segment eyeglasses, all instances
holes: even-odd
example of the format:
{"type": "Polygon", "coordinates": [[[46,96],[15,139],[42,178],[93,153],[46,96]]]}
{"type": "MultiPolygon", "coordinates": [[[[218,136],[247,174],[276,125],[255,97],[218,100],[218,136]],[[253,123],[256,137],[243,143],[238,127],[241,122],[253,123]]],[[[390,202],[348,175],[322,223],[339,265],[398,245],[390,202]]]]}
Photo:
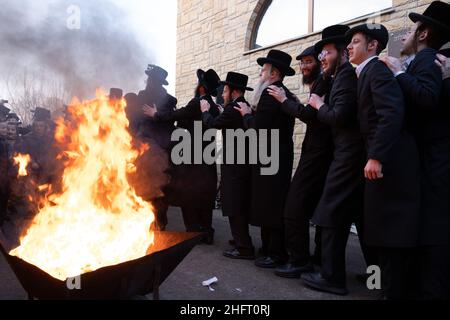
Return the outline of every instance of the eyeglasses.
{"type": "Polygon", "coordinates": [[[320,60],[324,59],[327,55],[331,53],[331,52],[327,50],[323,50],[318,56],[319,61],[320,60]]]}

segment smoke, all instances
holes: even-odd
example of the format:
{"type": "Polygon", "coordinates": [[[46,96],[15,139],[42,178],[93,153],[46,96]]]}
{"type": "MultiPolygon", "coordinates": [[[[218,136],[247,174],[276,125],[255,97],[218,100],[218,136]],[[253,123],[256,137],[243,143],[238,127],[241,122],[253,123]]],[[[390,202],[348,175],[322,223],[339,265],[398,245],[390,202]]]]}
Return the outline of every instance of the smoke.
{"type": "Polygon", "coordinates": [[[148,63],[153,62],[153,58],[136,39],[131,30],[125,13],[109,0],[46,0],[42,1],[20,0],[3,0],[0,12],[0,37],[1,41],[0,54],[0,71],[4,77],[23,72],[45,73],[59,79],[69,96],[76,96],[83,99],[94,96],[96,88],[122,87],[125,91],[135,91],[143,85],[143,71],[148,63]]]}

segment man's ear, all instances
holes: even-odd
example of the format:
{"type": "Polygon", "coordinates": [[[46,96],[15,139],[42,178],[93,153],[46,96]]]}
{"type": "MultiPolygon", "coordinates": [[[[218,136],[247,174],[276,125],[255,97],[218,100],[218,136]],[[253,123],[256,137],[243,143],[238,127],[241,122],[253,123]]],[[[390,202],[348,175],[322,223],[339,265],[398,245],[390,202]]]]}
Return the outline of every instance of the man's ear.
{"type": "Polygon", "coordinates": [[[418,40],[421,42],[423,42],[428,38],[429,30],[430,29],[426,28],[422,31],[421,31],[418,37],[418,40]]]}

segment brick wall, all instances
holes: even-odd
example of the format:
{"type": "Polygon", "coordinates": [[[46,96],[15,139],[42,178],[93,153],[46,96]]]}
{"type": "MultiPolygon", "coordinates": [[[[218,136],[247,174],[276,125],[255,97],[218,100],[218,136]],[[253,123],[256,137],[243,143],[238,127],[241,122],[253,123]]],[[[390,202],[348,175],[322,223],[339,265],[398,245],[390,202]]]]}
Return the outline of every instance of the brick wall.
{"type": "MultiPolygon", "coordinates": [[[[320,39],[320,33],[315,33],[275,45],[254,50],[250,50],[252,33],[264,7],[265,0],[178,0],[177,43],[176,94],[179,101],[179,106],[183,106],[192,98],[196,83],[196,70],[200,68],[205,69],[214,68],[221,78],[225,78],[227,71],[235,71],[249,75],[249,86],[257,84],[259,69],[255,59],[266,55],[270,49],[274,48],[286,51],[294,57],[307,47],[312,45],[320,39]]],[[[413,24],[408,17],[408,12],[423,12],[432,0],[394,0],[392,9],[382,12],[379,16],[352,21],[350,26],[369,21],[382,23],[392,32],[400,30],[413,24]]],[[[300,97],[301,101],[305,101],[307,93],[301,84],[301,79],[299,75],[299,66],[295,63],[296,76],[286,78],[285,83],[288,88],[300,97]]],[[[297,120],[294,139],[295,145],[295,163],[297,165],[306,126],[297,120]]],[[[247,95],[247,99],[251,99],[251,95],[247,95]]]]}

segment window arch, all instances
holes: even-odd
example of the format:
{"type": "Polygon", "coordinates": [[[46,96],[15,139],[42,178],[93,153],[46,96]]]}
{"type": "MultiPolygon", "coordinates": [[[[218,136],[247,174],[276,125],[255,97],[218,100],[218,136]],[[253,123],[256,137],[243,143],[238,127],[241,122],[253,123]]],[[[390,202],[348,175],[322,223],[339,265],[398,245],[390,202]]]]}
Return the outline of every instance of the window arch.
{"type": "Polygon", "coordinates": [[[338,1],[332,0],[259,0],[251,17],[248,29],[249,36],[247,36],[246,43],[246,49],[249,50],[267,46],[293,38],[319,31],[330,25],[341,23],[358,18],[371,15],[388,8],[392,7],[393,0],[380,0],[376,1],[358,0],[342,0],[338,1]]]}

